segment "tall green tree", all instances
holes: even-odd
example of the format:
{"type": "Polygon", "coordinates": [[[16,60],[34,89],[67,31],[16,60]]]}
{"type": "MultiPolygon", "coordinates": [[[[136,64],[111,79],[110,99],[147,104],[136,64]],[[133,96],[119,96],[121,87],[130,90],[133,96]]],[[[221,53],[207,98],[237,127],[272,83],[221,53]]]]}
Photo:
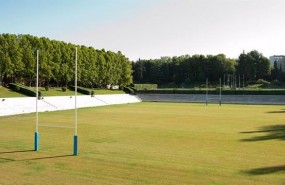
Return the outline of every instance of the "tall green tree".
{"type": "Polygon", "coordinates": [[[245,79],[248,80],[254,80],[263,79],[267,78],[270,74],[270,61],[260,53],[258,51],[254,50],[255,51],[251,51],[246,54],[244,53],[240,54],[239,58],[237,62],[237,73],[246,75],[245,76],[245,79]]]}
{"type": "Polygon", "coordinates": [[[32,86],[32,82],[35,80],[36,74],[36,60],[35,53],[32,48],[32,46],[30,42],[26,36],[20,35],[20,45],[22,49],[21,51],[22,53],[22,61],[24,65],[25,71],[22,77],[23,77],[28,81],[28,85],[31,86],[32,86]]]}
{"type": "Polygon", "coordinates": [[[12,81],[14,82],[21,81],[21,77],[23,76],[25,68],[24,64],[22,61],[22,55],[21,48],[19,44],[19,40],[17,36],[15,35],[7,35],[7,37],[9,45],[9,53],[11,61],[13,64],[13,70],[12,81]]]}
{"type": "Polygon", "coordinates": [[[130,61],[123,55],[121,54],[123,53],[119,52],[118,55],[120,59],[121,63],[120,68],[121,66],[121,72],[119,77],[119,81],[118,82],[120,86],[126,86],[132,83],[133,81],[131,73],[132,75],[132,66],[130,61]]]}
{"type": "Polygon", "coordinates": [[[70,44],[66,44],[62,42],[61,45],[61,54],[62,52],[61,59],[61,63],[60,67],[61,71],[59,78],[63,86],[68,86],[68,85],[74,78],[74,70],[75,52],[75,48],[74,46],[70,44]]]}
{"type": "Polygon", "coordinates": [[[89,47],[88,51],[89,53],[89,63],[88,70],[89,82],[91,86],[92,87],[96,86],[97,81],[98,83],[99,76],[98,78],[99,73],[99,69],[97,61],[98,53],[93,47],[89,47]]]}
{"type": "Polygon", "coordinates": [[[7,78],[12,77],[13,73],[13,67],[14,67],[9,54],[9,44],[7,39],[6,39],[5,35],[0,35],[0,80],[1,84],[4,83],[4,79],[5,77],[7,78]]]}
{"type": "Polygon", "coordinates": [[[36,51],[39,50],[40,85],[48,86],[52,83],[58,86],[66,86],[74,83],[75,52],[75,48],[78,47],[78,84],[80,85],[92,87],[105,87],[108,85],[116,85],[120,84],[127,85],[132,82],[132,70],[130,61],[120,52],[105,51],[104,49],[100,50],[95,50],[93,47],[79,46],[72,44],[58,41],[43,37],[39,38],[31,35],[22,35],[0,34],[0,83],[20,82],[31,86],[35,82],[36,64],[36,51]]]}
{"type": "Polygon", "coordinates": [[[61,46],[59,42],[52,40],[51,43],[52,46],[51,51],[51,58],[52,62],[51,62],[53,66],[51,70],[52,70],[52,79],[55,83],[57,87],[58,86],[60,85],[60,78],[61,68],[60,70],[62,54],[61,51],[61,46]]]}

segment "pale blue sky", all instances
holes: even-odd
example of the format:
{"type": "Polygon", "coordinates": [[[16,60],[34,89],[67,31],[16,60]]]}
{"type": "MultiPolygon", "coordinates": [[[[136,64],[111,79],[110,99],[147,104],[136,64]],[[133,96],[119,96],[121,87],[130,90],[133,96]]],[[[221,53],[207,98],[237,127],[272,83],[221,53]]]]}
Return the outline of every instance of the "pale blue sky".
{"type": "Polygon", "coordinates": [[[105,48],[106,50],[121,51],[132,60],[140,58],[157,58],[161,56],[170,56],[188,54],[216,54],[223,53],[232,58],[237,58],[243,50],[248,51],[256,49],[268,57],[275,54],[285,54],[285,27],[284,23],[285,11],[285,0],[280,0],[0,0],[0,33],[30,34],[82,45],[92,46],[98,49],[105,48]]]}
{"type": "Polygon", "coordinates": [[[72,33],[80,33],[81,30],[85,30],[91,27],[98,27],[103,24],[111,24],[114,22],[122,20],[143,8],[152,1],[148,0],[72,0],[0,0],[0,27],[2,33],[11,33],[22,34],[27,33],[42,36],[61,38],[57,36],[72,33]]]}

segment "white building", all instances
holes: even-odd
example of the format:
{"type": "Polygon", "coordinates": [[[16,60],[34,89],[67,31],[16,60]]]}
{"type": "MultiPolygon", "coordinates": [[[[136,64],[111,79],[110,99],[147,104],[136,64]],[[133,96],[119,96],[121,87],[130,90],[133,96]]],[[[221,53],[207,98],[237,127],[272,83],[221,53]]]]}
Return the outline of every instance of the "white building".
{"type": "Polygon", "coordinates": [[[274,62],[276,61],[279,69],[281,65],[281,70],[284,71],[285,71],[285,55],[272,55],[274,56],[270,56],[269,59],[271,63],[272,66],[274,66],[274,62]]]}

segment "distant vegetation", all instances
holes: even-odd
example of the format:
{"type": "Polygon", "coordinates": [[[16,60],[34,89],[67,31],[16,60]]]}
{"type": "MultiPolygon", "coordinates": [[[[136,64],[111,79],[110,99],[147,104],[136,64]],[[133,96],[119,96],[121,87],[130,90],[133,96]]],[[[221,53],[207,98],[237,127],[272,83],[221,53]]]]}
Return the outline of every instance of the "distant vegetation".
{"type": "MultiPolygon", "coordinates": [[[[251,51],[247,53],[241,53],[238,59],[231,59],[222,54],[216,55],[185,55],[176,57],[161,57],[160,59],[140,60],[131,63],[120,51],[116,53],[111,51],[97,50],[92,47],[80,46],[60,41],[53,40],[43,37],[39,38],[31,35],[0,34],[0,85],[6,85],[10,83],[19,83],[30,87],[35,86],[36,76],[36,51],[39,50],[39,70],[40,86],[43,87],[48,91],[50,87],[62,87],[65,89],[74,84],[75,48],[78,47],[78,85],[87,88],[105,88],[119,85],[120,89],[133,83],[138,84],[158,84],[158,87],[171,88],[189,88],[197,86],[197,84],[205,84],[206,77],[209,82],[218,84],[221,77],[223,84],[231,87],[242,80],[246,86],[256,83],[262,82],[263,86],[270,87],[270,83],[276,86],[281,85],[285,80],[285,74],[276,63],[272,66],[267,58],[257,51],[251,51]]],[[[140,89],[140,87],[135,88],[140,89]]]]}
{"type": "Polygon", "coordinates": [[[194,84],[205,83],[206,78],[208,78],[209,82],[219,82],[220,77],[224,81],[228,82],[244,80],[246,84],[251,83],[256,83],[259,79],[259,82],[272,81],[277,84],[281,81],[285,81],[285,73],[280,70],[275,64],[274,67],[270,66],[270,61],[260,53],[254,50],[247,53],[241,53],[238,59],[231,59],[222,54],[216,55],[215,56],[211,55],[203,56],[205,55],[185,55],[176,57],[161,57],[160,59],[140,60],[133,63],[133,77],[135,83],[154,83],[159,84],[159,87],[186,87],[194,84]]]}
{"type": "Polygon", "coordinates": [[[36,51],[39,50],[39,70],[40,86],[46,86],[48,91],[48,86],[67,86],[74,83],[75,50],[76,46],[78,49],[78,85],[86,87],[105,87],[108,85],[115,85],[126,86],[132,82],[132,75],[131,62],[120,51],[116,53],[111,51],[97,50],[92,47],[80,46],[50,39],[43,37],[39,38],[34,36],[27,35],[0,34],[0,84],[4,85],[10,83],[21,83],[30,86],[34,86],[36,79],[36,51]]]}
{"type": "Polygon", "coordinates": [[[157,89],[158,85],[157,87],[157,84],[134,84],[134,88],[137,90],[153,89],[157,89]]]}

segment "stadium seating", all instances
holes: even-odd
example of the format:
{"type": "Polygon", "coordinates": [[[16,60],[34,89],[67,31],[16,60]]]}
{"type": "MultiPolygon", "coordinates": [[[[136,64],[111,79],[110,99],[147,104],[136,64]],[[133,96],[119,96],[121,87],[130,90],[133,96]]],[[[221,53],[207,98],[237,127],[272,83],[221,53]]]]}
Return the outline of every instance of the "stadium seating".
{"type": "MultiPolygon", "coordinates": [[[[123,104],[141,102],[141,101],[137,96],[133,96],[128,94],[120,94],[116,95],[96,95],[92,97],[88,95],[83,95],[77,96],[77,108],[90,107],[103,106],[117,104],[123,104]]],[[[36,112],[36,98],[30,97],[23,98],[4,98],[0,99],[0,116],[4,116],[11,115],[29,113],[36,112]]],[[[75,105],[75,96],[52,96],[50,97],[44,97],[38,101],[38,112],[54,111],[63,110],[74,109],[75,105]]]]}

